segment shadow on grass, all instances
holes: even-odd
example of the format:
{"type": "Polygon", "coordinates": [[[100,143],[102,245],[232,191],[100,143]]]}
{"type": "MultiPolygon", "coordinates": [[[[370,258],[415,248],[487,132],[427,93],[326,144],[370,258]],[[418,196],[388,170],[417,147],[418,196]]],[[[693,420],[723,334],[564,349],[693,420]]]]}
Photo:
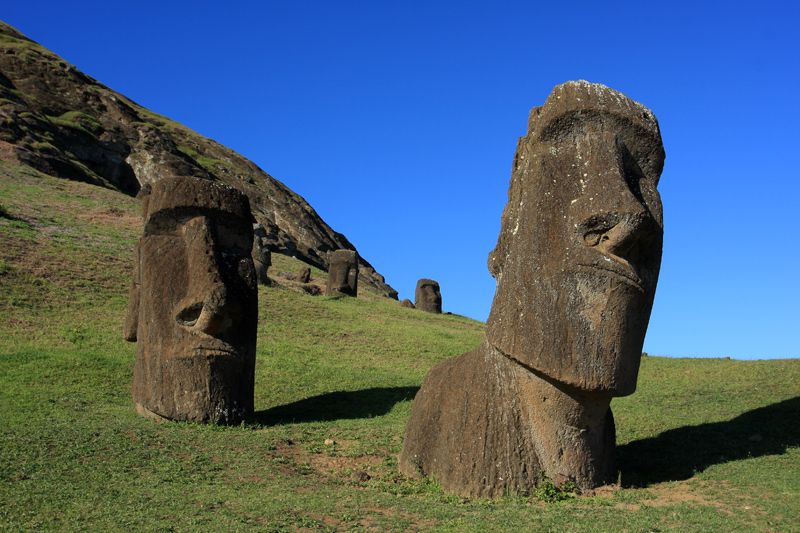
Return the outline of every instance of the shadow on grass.
{"type": "Polygon", "coordinates": [[[791,399],[749,411],[729,421],[703,424],[678,428],[666,431],[655,437],[631,442],[617,448],[617,467],[622,473],[623,486],[647,486],[658,482],[685,480],[713,465],[754,457],[784,454],[788,447],[800,446],[800,396],[791,399]]]}
{"type": "Polygon", "coordinates": [[[413,399],[420,387],[403,387],[373,388],[356,391],[339,391],[320,395],[254,413],[250,421],[265,425],[274,425],[283,423],[324,421],[342,419],[368,418],[383,415],[389,412],[396,403],[413,399]]]}

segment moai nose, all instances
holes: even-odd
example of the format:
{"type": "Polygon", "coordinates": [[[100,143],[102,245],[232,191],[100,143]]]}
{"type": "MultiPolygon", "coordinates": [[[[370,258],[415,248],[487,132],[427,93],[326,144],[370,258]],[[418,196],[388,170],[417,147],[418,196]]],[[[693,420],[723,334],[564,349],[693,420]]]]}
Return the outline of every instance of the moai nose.
{"type": "Polygon", "coordinates": [[[601,170],[597,172],[596,179],[590,181],[586,193],[596,203],[604,208],[600,210],[590,209],[579,228],[583,233],[583,241],[586,246],[595,247],[605,255],[625,260],[633,266],[646,256],[654,238],[658,233],[658,225],[643,201],[639,187],[640,173],[636,168],[627,149],[615,135],[608,132],[587,137],[587,148],[591,153],[596,166],[601,170]]]}
{"type": "Polygon", "coordinates": [[[641,211],[636,213],[625,213],[615,225],[600,236],[597,246],[604,254],[621,258],[632,264],[636,264],[640,250],[648,247],[655,234],[655,228],[652,218],[645,212],[641,211]]]}
{"type": "Polygon", "coordinates": [[[241,320],[243,313],[240,305],[223,283],[219,257],[215,241],[215,227],[209,217],[199,216],[186,223],[184,227],[184,238],[187,245],[189,285],[186,298],[177,304],[175,318],[182,326],[200,331],[209,335],[217,335],[229,329],[241,320]]]}

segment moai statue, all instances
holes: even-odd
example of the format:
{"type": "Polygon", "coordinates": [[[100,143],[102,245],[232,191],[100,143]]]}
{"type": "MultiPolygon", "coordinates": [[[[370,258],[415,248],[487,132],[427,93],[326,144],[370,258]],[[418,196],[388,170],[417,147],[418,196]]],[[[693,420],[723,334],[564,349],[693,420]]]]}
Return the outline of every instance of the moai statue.
{"type": "Polygon", "coordinates": [[[400,302],[400,306],[411,309],[415,309],[415,305],[408,299],[405,299],[400,302]]]}
{"type": "Polygon", "coordinates": [[[406,475],[432,475],[445,490],[467,495],[497,497],[512,491],[531,491],[541,480],[541,472],[559,484],[570,480],[582,490],[612,482],[614,471],[615,426],[609,403],[613,397],[633,394],[660,266],[663,230],[662,207],[657,187],[665,156],[657,120],[648,108],[605,86],[578,81],[556,87],[543,105],[531,110],[527,136],[519,140],[497,246],[489,257],[489,269],[498,284],[482,345],[477,350],[440,363],[429,372],[414,402],[399,463],[406,475]]]}
{"type": "Polygon", "coordinates": [[[358,255],[356,251],[342,249],[330,253],[329,260],[329,269],[326,287],[326,296],[348,296],[357,297],[358,269],[358,255]]]}
{"type": "Polygon", "coordinates": [[[271,285],[267,272],[270,265],[271,267],[271,253],[267,246],[268,239],[266,231],[262,224],[253,223],[254,243],[252,255],[254,264],[256,270],[258,283],[264,285],[271,285]]]}
{"type": "Polygon", "coordinates": [[[311,276],[311,268],[306,266],[307,267],[301,267],[298,273],[297,280],[301,283],[309,283],[311,276]]]}
{"type": "Polygon", "coordinates": [[[141,199],[145,231],[136,246],[133,280],[124,332],[125,340],[138,342],[131,390],[137,411],[144,416],[181,421],[237,423],[253,413],[257,310],[256,274],[251,255],[253,243],[252,218],[248,198],[239,190],[215,182],[193,178],[167,178],[154,183],[151,194],[141,199]]]}
{"type": "Polygon", "coordinates": [[[438,314],[442,314],[442,299],[439,285],[436,281],[428,279],[420,279],[415,290],[415,308],[428,312],[438,314]]]}

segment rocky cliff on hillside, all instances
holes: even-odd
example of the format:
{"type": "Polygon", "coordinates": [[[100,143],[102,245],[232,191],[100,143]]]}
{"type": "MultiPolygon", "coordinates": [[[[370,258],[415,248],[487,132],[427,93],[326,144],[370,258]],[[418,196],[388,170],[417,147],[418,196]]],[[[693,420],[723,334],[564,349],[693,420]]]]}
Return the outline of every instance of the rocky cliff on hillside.
{"type": "MultiPolygon", "coordinates": [[[[169,176],[192,176],[219,181],[242,190],[249,196],[254,217],[268,230],[271,251],[295,257],[324,270],[328,269],[328,252],[337,249],[356,249],[345,237],[328,226],[305,200],[241,155],[177,123],[144,108],[79,71],[75,67],[0,21],[0,160],[29,166],[47,174],[117,189],[133,195],[144,185],[169,176]]],[[[359,280],[389,297],[396,298],[397,294],[363,257],[360,261],[359,280]]]]}

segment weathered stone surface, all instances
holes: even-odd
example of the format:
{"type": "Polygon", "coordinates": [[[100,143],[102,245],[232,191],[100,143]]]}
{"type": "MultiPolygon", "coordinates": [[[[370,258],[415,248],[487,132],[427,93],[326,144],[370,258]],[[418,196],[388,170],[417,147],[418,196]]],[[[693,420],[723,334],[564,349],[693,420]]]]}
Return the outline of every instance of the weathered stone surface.
{"type": "Polygon", "coordinates": [[[409,308],[411,309],[415,309],[415,305],[408,299],[405,299],[399,304],[403,307],[409,308]]]}
{"type": "Polygon", "coordinates": [[[432,313],[441,314],[442,310],[442,299],[439,285],[436,281],[428,279],[419,279],[415,292],[415,308],[432,313]]]}
{"type": "Polygon", "coordinates": [[[311,271],[310,267],[301,267],[298,273],[297,278],[298,282],[303,283],[308,283],[311,278],[311,271]]]}
{"type": "Polygon", "coordinates": [[[182,421],[235,423],[248,417],[253,411],[257,308],[256,274],[251,255],[253,243],[252,217],[247,197],[237,189],[214,182],[192,178],[166,178],[153,184],[151,194],[142,198],[144,232],[136,247],[133,281],[124,331],[125,339],[138,342],[131,389],[137,411],[146,416],[182,421]]]}
{"type": "Polygon", "coordinates": [[[519,140],[497,245],[489,258],[489,268],[498,284],[483,344],[475,351],[438,364],[428,375],[414,401],[400,460],[401,469],[409,475],[432,475],[446,490],[469,495],[503,496],[508,490],[531,491],[540,480],[541,471],[558,483],[569,480],[585,490],[612,481],[615,432],[610,403],[613,397],[631,394],[635,390],[641,350],[655,291],[660,265],[663,229],[661,200],[656,188],[663,167],[664,152],[657,120],[649,109],[604,86],[578,81],[555,87],[543,106],[531,110],[527,135],[519,140]]]}
{"type": "Polygon", "coordinates": [[[352,250],[336,250],[330,254],[330,266],[326,286],[326,296],[357,296],[357,289],[359,266],[358,256],[356,252],[352,250]]]}
{"type": "Polygon", "coordinates": [[[305,285],[301,285],[301,289],[308,294],[313,296],[317,296],[321,294],[321,289],[318,285],[312,284],[303,284],[305,285]]]}
{"type": "Polygon", "coordinates": [[[264,285],[272,285],[268,275],[268,269],[271,264],[271,253],[268,247],[268,239],[266,231],[263,225],[259,223],[253,224],[254,237],[254,241],[252,257],[257,276],[258,283],[264,285]]]}

